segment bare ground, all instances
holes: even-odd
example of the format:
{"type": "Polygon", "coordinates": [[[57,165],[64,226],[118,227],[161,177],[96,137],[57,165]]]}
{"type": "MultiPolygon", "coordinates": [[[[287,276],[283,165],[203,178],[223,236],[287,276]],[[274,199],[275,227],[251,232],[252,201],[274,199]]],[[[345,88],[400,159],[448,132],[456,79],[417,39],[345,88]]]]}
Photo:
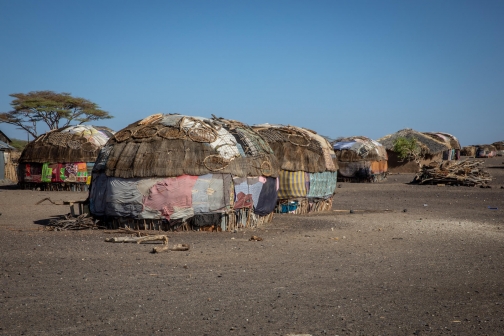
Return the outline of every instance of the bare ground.
{"type": "Polygon", "coordinates": [[[387,212],[326,213],[303,216],[277,215],[272,223],[258,230],[233,233],[190,232],[170,233],[170,243],[188,243],[192,248],[186,252],[149,253],[154,245],[119,244],[105,243],[104,238],[111,236],[101,231],[74,231],[52,232],[42,230],[48,218],[68,212],[68,206],[35,203],[46,196],[54,199],[85,199],[84,193],[27,191],[4,186],[0,191],[0,335],[284,335],[295,334],[326,335],[502,335],[504,328],[504,188],[504,158],[500,157],[485,161],[494,178],[489,189],[408,185],[414,175],[391,175],[386,183],[360,184],[341,183],[333,209],[391,210],[387,212]],[[248,241],[252,234],[262,237],[264,241],[248,241]]]}

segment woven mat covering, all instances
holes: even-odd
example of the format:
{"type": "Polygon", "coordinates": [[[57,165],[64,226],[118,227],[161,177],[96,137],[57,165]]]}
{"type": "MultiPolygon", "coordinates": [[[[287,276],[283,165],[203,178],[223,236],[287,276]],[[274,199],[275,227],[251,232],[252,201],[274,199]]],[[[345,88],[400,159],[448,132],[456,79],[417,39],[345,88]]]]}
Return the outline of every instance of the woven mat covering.
{"type": "Polygon", "coordinates": [[[151,115],[143,119],[143,120],[138,123],[140,125],[145,125],[152,124],[162,119],[163,118],[163,114],[153,114],[155,115],[151,115]]]}
{"type": "Polygon", "coordinates": [[[288,137],[288,141],[295,145],[305,147],[309,146],[310,142],[309,138],[308,137],[301,134],[289,134],[288,137]]]}
{"type": "Polygon", "coordinates": [[[260,134],[266,141],[271,142],[281,142],[288,141],[287,136],[288,135],[278,130],[271,128],[267,128],[269,129],[261,129],[259,132],[260,134]]]}
{"type": "Polygon", "coordinates": [[[116,133],[114,136],[117,142],[121,142],[126,140],[132,137],[132,131],[127,129],[128,130],[122,130],[116,133]]]}
{"type": "Polygon", "coordinates": [[[51,143],[51,144],[59,146],[66,147],[69,140],[72,138],[73,134],[69,133],[59,132],[52,132],[48,137],[48,138],[47,142],[51,143]]]}
{"type": "Polygon", "coordinates": [[[68,141],[67,145],[69,148],[76,149],[76,150],[81,148],[82,144],[82,142],[78,140],[72,140],[68,141]]]}
{"type": "Polygon", "coordinates": [[[163,127],[157,131],[157,135],[163,138],[168,139],[184,139],[186,136],[184,132],[177,127],[163,127]]]}
{"type": "Polygon", "coordinates": [[[217,140],[217,134],[214,129],[205,123],[198,120],[195,120],[193,125],[187,132],[188,137],[192,140],[196,142],[200,142],[211,143],[217,140]]]}
{"type": "Polygon", "coordinates": [[[82,144],[82,150],[88,152],[93,152],[97,150],[98,148],[98,147],[90,142],[85,142],[87,143],[82,144]]]}
{"type": "Polygon", "coordinates": [[[157,127],[149,125],[142,127],[137,129],[133,134],[133,137],[138,139],[143,138],[148,138],[153,136],[156,135],[157,131],[158,131],[157,127]]]}
{"type": "Polygon", "coordinates": [[[231,162],[217,155],[209,155],[204,159],[203,163],[208,170],[213,171],[218,171],[226,168],[229,164],[231,162]]]}

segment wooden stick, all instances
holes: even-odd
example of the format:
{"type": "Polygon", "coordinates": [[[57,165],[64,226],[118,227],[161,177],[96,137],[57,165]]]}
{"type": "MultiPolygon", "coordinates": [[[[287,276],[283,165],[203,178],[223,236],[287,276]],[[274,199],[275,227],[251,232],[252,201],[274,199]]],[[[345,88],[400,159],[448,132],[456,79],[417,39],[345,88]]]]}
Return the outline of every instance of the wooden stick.
{"type": "Polygon", "coordinates": [[[135,243],[139,244],[148,241],[162,241],[166,246],[168,243],[168,236],[164,235],[150,235],[152,236],[134,237],[118,237],[106,238],[105,240],[106,242],[123,243],[135,243]]]}

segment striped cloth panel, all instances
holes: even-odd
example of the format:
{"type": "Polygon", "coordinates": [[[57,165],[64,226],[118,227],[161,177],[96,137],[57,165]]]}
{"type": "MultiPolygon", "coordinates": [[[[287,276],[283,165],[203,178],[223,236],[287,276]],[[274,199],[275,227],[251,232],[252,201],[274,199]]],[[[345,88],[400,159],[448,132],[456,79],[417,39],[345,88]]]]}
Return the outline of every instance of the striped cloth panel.
{"type": "Polygon", "coordinates": [[[307,193],[306,187],[305,172],[303,171],[299,171],[293,172],[289,171],[281,170],[279,176],[279,182],[278,199],[284,199],[296,197],[305,197],[307,193]]]}

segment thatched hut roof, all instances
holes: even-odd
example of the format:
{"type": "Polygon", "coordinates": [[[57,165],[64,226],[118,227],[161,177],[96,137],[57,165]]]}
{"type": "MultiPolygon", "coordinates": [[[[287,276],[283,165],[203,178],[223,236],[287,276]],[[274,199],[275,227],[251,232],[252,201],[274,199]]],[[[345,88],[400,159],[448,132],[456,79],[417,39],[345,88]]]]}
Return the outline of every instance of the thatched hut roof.
{"type": "Polygon", "coordinates": [[[169,177],[174,177],[186,174],[196,176],[212,173],[229,173],[239,177],[256,176],[278,176],[278,162],[269,145],[255,132],[249,126],[237,121],[214,117],[210,118],[194,117],[175,114],[156,114],[134,123],[119,131],[109,141],[102,151],[95,166],[95,171],[105,171],[107,176],[126,178],[169,177]]]}
{"type": "Polygon", "coordinates": [[[500,141],[496,142],[492,143],[492,144],[496,149],[500,151],[504,150],[504,141],[500,141]]]}
{"type": "Polygon", "coordinates": [[[433,138],[438,141],[446,143],[450,148],[451,149],[461,149],[461,145],[456,137],[448,133],[440,132],[423,132],[423,134],[425,134],[433,138]]]}
{"type": "Polygon", "coordinates": [[[330,171],[337,171],[338,167],[338,163],[331,145],[325,138],[319,135],[314,131],[302,127],[267,124],[254,125],[253,129],[259,133],[269,144],[280,162],[280,168],[289,171],[303,171],[311,173],[330,171]]]}
{"type": "Polygon", "coordinates": [[[94,162],[95,161],[102,147],[109,139],[113,135],[113,131],[106,127],[86,125],[77,125],[73,126],[69,126],[47,132],[28,144],[23,151],[19,160],[20,163],[28,163],[30,162],[37,163],[94,162]]]}
{"type": "Polygon", "coordinates": [[[404,129],[397,132],[383,137],[377,140],[380,143],[388,150],[393,151],[394,145],[397,139],[402,138],[412,139],[416,139],[422,150],[422,154],[429,154],[433,155],[447,150],[452,147],[448,144],[435,139],[427,134],[416,131],[412,129],[404,129]]]}
{"type": "Polygon", "coordinates": [[[342,137],[338,138],[331,143],[339,162],[371,161],[383,161],[387,160],[387,155],[385,147],[378,142],[369,138],[362,136],[353,136],[349,137],[342,137]]]}
{"type": "Polygon", "coordinates": [[[497,147],[495,145],[491,144],[484,144],[480,145],[476,145],[477,150],[493,151],[497,151],[497,147]]]}
{"type": "Polygon", "coordinates": [[[466,156],[475,156],[476,154],[476,146],[463,146],[461,150],[461,155],[466,156]]]}

